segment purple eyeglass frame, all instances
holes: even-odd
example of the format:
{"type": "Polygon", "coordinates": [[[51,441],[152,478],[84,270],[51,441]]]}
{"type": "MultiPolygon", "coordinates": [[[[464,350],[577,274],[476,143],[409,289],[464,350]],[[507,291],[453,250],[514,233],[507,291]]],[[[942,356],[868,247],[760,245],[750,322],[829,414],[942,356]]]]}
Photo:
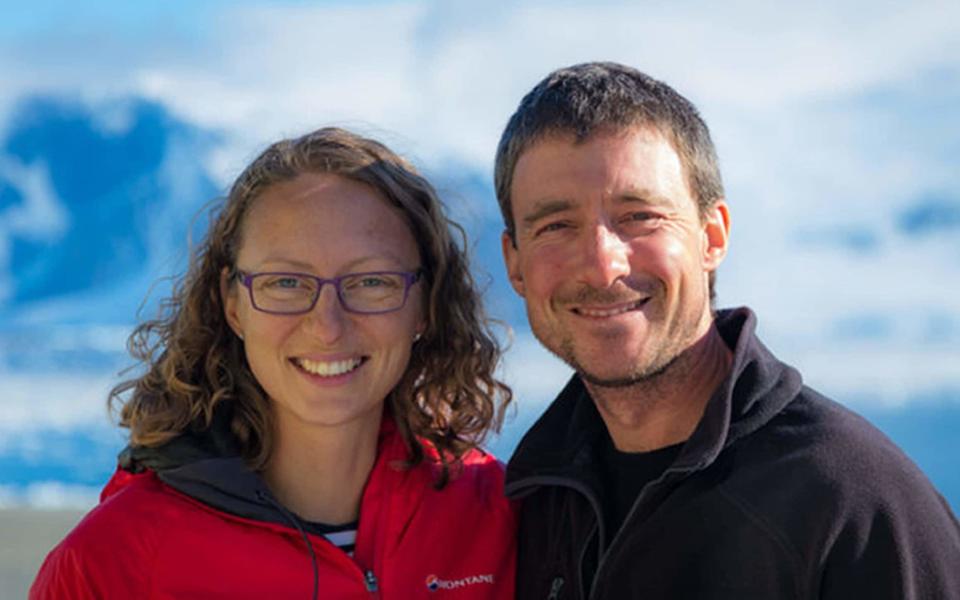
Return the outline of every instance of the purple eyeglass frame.
{"type": "Polygon", "coordinates": [[[333,278],[321,278],[308,273],[294,272],[247,272],[240,270],[235,270],[235,276],[242,285],[247,288],[252,306],[257,310],[268,314],[283,315],[299,315],[306,314],[312,311],[318,301],[324,285],[329,283],[334,286],[340,306],[347,312],[366,315],[383,314],[398,311],[404,307],[408,298],[410,288],[421,279],[423,272],[422,268],[412,272],[388,271],[380,271],[349,273],[333,278]],[[313,299],[308,308],[294,312],[270,310],[259,307],[254,298],[252,283],[254,278],[263,275],[305,277],[317,281],[317,289],[313,299]],[[404,290],[402,302],[395,308],[385,310],[371,311],[356,310],[348,307],[343,298],[341,287],[341,282],[344,278],[371,275],[396,275],[402,277],[404,281],[404,290]]]}

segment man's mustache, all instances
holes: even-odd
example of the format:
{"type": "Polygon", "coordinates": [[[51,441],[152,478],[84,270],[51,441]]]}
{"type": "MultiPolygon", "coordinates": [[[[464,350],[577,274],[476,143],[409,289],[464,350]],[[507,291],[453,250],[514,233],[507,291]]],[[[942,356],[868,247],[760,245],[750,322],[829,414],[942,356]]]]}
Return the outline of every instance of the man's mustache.
{"type": "Polygon", "coordinates": [[[656,295],[661,287],[658,282],[648,280],[629,282],[618,280],[614,285],[604,288],[597,288],[587,285],[582,285],[575,289],[559,294],[556,298],[559,303],[564,304],[618,304],[634,302],[656,295]]]}

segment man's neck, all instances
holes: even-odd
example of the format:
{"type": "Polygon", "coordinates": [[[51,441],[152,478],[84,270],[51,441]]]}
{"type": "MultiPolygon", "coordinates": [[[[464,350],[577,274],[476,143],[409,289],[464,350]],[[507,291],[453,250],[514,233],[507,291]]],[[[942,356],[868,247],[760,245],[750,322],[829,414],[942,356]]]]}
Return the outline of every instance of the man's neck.
{"type": "Polygon", "coordinates": [[[630,386],[614,388],[585,383],[617,449],[626,452],[646,452],[683,442],[691,435],[702,417],[706,405],[716,389],[728,374],[733,355],[712,323],[707,332],[695,343],[682,353],[661,373],[630,386]]]}

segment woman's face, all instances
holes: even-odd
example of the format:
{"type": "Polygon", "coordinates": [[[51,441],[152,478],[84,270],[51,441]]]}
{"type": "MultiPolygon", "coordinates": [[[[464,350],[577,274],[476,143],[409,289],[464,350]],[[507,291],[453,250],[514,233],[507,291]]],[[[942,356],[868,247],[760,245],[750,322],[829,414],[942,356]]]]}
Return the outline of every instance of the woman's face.
{"type": "MultiPolygon", "coordinates": [[[[280,315],[261,312],[253,307],[248,288],[235,281],[225,283],[225,312],[232,329],[243,338],[247,360],[257,380],[274,403],[280,427],[300,421],[299,425],[339,426],[360,421],[378,422],[386,395],[396,386],[407,368],[415,336],[423,330],[422,283],[414,284],[402,309],[382,314],[358,314],[344,310],[331,283],[324,284],[311,312],[297,315],[280,315]]],[[[414,272],[421,266],[417,244],[401,213],[389,205],[376,190],[360,183],[331,174],[304,174],[291,181],[271,186],[255,201],[243,223],[236,268],[247,273],[270,272],[297,272],[330,279],[349,273],[381,271],[414,272]]],[[[294,282],[280,279],[279,286],[288,287],[294,282]]]]}

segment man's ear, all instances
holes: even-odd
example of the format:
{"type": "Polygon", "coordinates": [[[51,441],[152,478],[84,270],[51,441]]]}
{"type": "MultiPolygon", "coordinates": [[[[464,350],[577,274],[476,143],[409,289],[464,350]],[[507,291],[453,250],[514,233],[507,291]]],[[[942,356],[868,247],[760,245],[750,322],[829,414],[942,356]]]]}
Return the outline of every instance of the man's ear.
{"type": "Polygon", "coordinates": [[[711,206],[703,219],[704,242],[703,257],[702,255],[704,271],[713,271],[717,269],[725,257],[728,249],[730,228],[730,219],[729,208],[725,200],[720,199],[711,206]]]}
{"type": "Polygon", "coordinates": [[[506,230],[501,235],[502,250],[506,268],[510,282],[516,293],[522,297],[525,297],[525,289],[523,277],[520,266],[520,261],[518,251],[510,234],[506,230]]]}
{"type": "Polygon", "coordinates": [[[238,289],[230,282],[231,270],[225,267],[221,270],[220,283],[220,294],[225,318],[229,326],[240,339],[243,339],[243,334],[238,313],[238,289]]]}

